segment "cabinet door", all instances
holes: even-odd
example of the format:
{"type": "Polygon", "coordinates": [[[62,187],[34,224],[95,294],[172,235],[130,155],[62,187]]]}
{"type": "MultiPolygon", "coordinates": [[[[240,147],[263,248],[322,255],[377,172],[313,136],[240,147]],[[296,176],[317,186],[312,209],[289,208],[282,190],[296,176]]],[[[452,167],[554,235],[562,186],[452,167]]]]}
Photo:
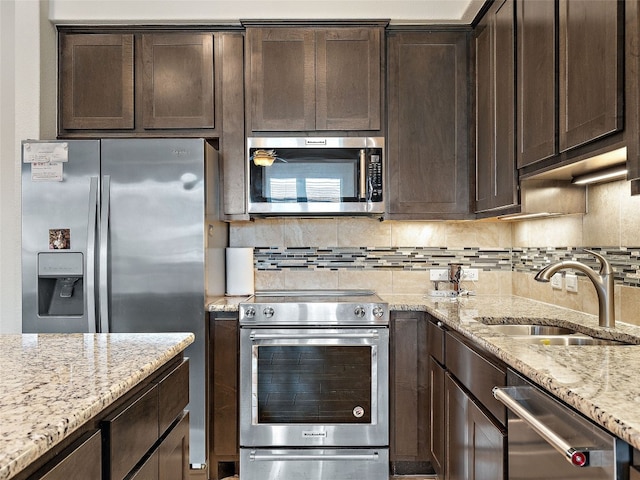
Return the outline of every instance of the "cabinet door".
{"type": "Polygon", "coordinates": [[[494,162],[494,135],[492,97],[492,75],[493,61],[491,49],[492,44],[491,35],[491,30],[487,17],[477,26],[475,41],[476,67],[476,167],[475,175],[476,185],[476,211],[488,210],[493,206],[494,162]]]}
{"type": "Polygon", "coordinates": [[[34,478],[41,480],[78,480],[97,479],[101,478],[102,473],[101,452],[101,435],[99,430],[84,437],[71,447],[72,451],[67,454],[65,453],[64,459],[46,473],[42,475],[36,474],[34,478]]]}
{"type": "Polygon", "coordinates": [[[241,80],[244,75],[244,36],[240,33],[230,33],[216,34],[216,49],[219,60],[216,72],[216,77],[221,87],[219,94],[221,101],[222,132],[220,142],[221,181],[223,213],[227,215],[242,215],[246,214],[245,199],[245,139],[244,84],[241,80]]]}
{"type": "Polygon", "coordinates": [[[449,374],[445,374],[445,414],[447,430],[446,435],[446,439],[445,480],[465,480],[469,479],[469,459],[471,458],[468,431],[468,411],[470,402],[466,394],[453,378],[449,374]]]}
{"type": "Polygon", "coordinates": [[[171,128],[181,129],[192,128],[214,128],[213,35],[209,33],[190,34],[182,33],[144,34],[142,38],[142,48],[143,76],[142,80],[143,104],[143,129],[171,128]]]}
{"type": "Polygon", "coordinates": [[[336,28],[316,31],[316,116],[315,129],[320,130],[379,130],[381,126],[381,45],[382,29],[378,28],[336,28]]]}
{"type": "Polygon", "coordinates": [[[433,468],[440,477],[444,476],[445,458],[446,433],[445,414],[445,369],[431,356],[429,356],[429,391],[430,397],[429,442],[429,449],[433,468]]]}
{"type": "Polygon", "coordinates": [[[59,109],[60,113],[59,131],[67,129],[134,129],[134,105],[133,34],[112,34],[61,34],[59,49],[59,109]]]}
{"type": "Polygon", "coordinates": [[[468,41],[466,33],[425,32],[421,33],[392,33],[388,42],[389,68],[388,95],[389,127],[387,157],[390,183],[389,190],[389,213],[392,218],[443,219],[463,218],[469,216],[468,117],[468,41]]]}
{"type": "Polygon", "coordinates": [[[209,475],[212,480],[218,480],[218,463],[223,462],[239,462],[238,391],[239,339],[238,314],[212,316],[209,327],[209,347],[210,363],[209,367],[210,415],[210,468],[209,475]]]}
{"type": "Polygon", "coordinates": [[[517,78],[518,141],[517,162],[519,169],[550,157],[557,153],[556,136],[558,121],[556,106],[557,81],[556,76],[556,3],[551,1],[533,1],[517,0],[516,9],[518,45],[517,78]]]}
{"type": "Polygon", "coordinates": [[[249,85],[250,97],[250,130],[257,131],[315,130],[315,30],[308,28],[247,28],[249,85]]]}
{"type": "Polygon", "coordinates": [[[186,411],[181,419],[164,439],[158,448],[158,460],[159,480],[189,480],[189,415],[186,411]]]}
{"type": "Polygon", "coordinates": [[[423,315],[418,312],[393,312],[391,320],[390,329],[390,407],[390,462],[428,462],[428,426],[429,422],[428,387],[428,362],[426,331],[427,323],[423,315]]]}
{"type": "Polygon", "coordinates": [[[623,129],[623,62],[624,58],[623,11],[624,2],[613,0],[560,0],[560,52],[559,56],[560,94],[560,129],[559,133],[560,151],[564,151],[619,130],[623,129]]]}
{"type": "Polygon", "coordinates": [[[517,203],[517,174],[515,160],[515,30],[514,4],[512,0],[503,0],[494,3],[483,19],[476,38],[476,65],[477,101],[476,136],[477,148],[476,171],[476,211],[483,211],[512,206],[517,203]]]}
{"type": "Polygon", "coordinates": [[[498,3],[494,18],[494,28],[493,51],[495,71],[494,76],[495,140],[495,194],[494,207],[510,206],[517,203],[517,175],[515,159],[515,30],[515,9],[513,0],[506,0],[498,3]]]}
{"type": "Polygon", "coordinates": [[[491,421],[474,402],[468,401],[468,430],[469,457],[468,476],[464,477],[470,480],[481,480],[488,479],[503,480],[505,476],[506,433],[491,421]]]}

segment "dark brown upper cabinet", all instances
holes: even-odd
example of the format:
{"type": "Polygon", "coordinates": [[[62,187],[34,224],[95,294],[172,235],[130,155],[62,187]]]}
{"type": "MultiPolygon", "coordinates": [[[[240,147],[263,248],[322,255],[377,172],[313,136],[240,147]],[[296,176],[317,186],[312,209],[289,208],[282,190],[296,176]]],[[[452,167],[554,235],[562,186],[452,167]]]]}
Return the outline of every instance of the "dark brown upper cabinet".
{"type": "Polygon", "coordinates": [[[557,139],[558,121],[557,108],[557,79],[556,74],[557,54],[556,1],[547,1],[516,0],[517,31],[517,82],[518,140],[517,163],[519,169],[558,154],[557,139]]]}
{"type": "Polygon", "coordinates": [[[59,57],[59,77],[60,129],[134,129],[134,38],[132,34],[114,34],[60,34],[59,57]]]}
{"type": "Polygon", "coordinates": [[[623,129],[623,98],[624,82],[623,73],[624,51],[622,47],[624,27],[624,2],[616,0],[559,0],[559,85],[560,91],[559,113],[560,117],[559,148],[562,152],[623,129]]]}
{"type": "MultiPolygon", "coordinates": [[[[638,81],[624,71],[636,63],[633,52],[638,27],[631,21],[624,27],[625,16],[633,15],[635,2],[624,2],[617,0],[569,0],[551,1],[517,0],[517,84],[518,166],[522,178],[561,167],[631,144],[623,128],[632,128],[636,122],[635,115],[629,108],[624,108],[625,97],[630,103],[636,94],[633,87],[638,81]]],[[[602,167],[606,164],[593,164],[602,167]]]]}
{"type": "Polygon", "coordinates": [[[59,92],[59,113],[58,137],[133,136],[211,136],[215,133],[214,116],[214,32],[156,32],[135,31],[127,32],[102,30],[98,33],[91,33],[86,27],[79,33],[71,27],[60,30],[59,69],[60,73],[59,92]]]}
{"type": "Polygon", "coordinates": [[[213,34],[192,34],[182,33],[160,34],[142,34],[142,57],[143,69],[142,93],[143,109],[143,129],[167,128],[214,128],[213,34]]]}
{"type": "Polygon", "coordinates": [[[372,130],[380,130],[382,89],[381,80],[381,51],[382,27],[301,27],[271,26],[271,27],[247,27],[247,56],[248,131],[372,130]]]}
{"type": "Polygon", "coordinates": [[[497,211],[517,205],[517,191],[518,185],[515,158],[515,10],[513,0],[499,0],[492,5],[476,28],[475,44],[476,52],[476,212],[497,211]]]}
{"type": "Polygon", "coordinates": [[[469,31],[401,31],[389,31],[387,43],[388,59],[387,99],[388,121],[387,160],[389,176],[389,218],[404,219],[462,219],[470,216],[468,124],[469,107],[468,56],[469,31]]]}

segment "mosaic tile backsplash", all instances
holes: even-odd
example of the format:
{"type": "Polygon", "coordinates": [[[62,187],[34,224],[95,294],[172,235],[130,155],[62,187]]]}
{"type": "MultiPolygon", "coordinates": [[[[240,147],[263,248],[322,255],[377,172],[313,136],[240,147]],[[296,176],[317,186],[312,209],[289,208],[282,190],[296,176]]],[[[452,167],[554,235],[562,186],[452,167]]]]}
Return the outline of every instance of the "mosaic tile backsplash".
{"type": "MultiPolygon", "coordinates": [[[[598,264],[597,260],[581,248],[519,248],[497,249],[429,247],[414,247],[410,248],[394,247],[377,248],[373,247],[337,247],[333,248],[291,247],[279,247],[269,248],[259,247],[254,250],[256,271],[309,270],[362,270],[425,271],[434,268],[445,268],[452,263],[460,263],[464,267],[493,272],[497,271],[510,272],[531,273],[539,270],[548,264],[563,260],[576,260],[586,264],[597,270],[598,264]]],[[[605,247],[592,247],[591,249],[604,255],[614,267],[616,283],[627,286],[640,287],[640,247],[609,248],[605,247]]],[[[577,276],[585,276],[580,272],[576,272],[577,276]]]]}

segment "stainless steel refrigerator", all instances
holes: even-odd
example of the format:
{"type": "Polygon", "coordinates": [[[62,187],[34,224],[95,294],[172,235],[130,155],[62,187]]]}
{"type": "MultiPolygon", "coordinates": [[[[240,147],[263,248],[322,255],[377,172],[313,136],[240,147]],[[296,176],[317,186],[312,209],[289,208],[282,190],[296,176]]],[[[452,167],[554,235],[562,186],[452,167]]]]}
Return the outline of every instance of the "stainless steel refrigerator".
{"type": "MultiPolygon", "coordinates": [[[[210,207],[207,228],[224,229],[223,235],[214,235],[226,239],[226,225],[214,219],[218,193],[216,151],[203,139],[106,139],[102,140],[24,141],[22,145],[22,284],[23,332],[194,332],[197,340],[184,352],[190,359],[190,463],[198,468],[206,462],[205,353],[205,201],[210,207]]],[[[220,291],[211,294],[224,294],[224,263],[211,266],[209,277],[220,291]]]]}

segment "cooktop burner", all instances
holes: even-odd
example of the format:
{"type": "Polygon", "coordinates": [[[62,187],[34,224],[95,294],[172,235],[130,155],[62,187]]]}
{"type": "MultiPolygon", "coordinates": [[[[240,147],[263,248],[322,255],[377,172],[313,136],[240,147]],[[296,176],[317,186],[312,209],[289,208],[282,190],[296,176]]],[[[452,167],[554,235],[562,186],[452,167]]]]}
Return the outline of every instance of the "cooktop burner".
{"type": "Polygon", "coordinates": [[[286,325],[290,326],[311,325],[325,326],[350,325],[388,325],[389,321],[388,304],[381,299],[375,292],[368,290],[276,290],[272,291],[260,291],[239,305],[240,319],[240,325],[286,325]]]}

